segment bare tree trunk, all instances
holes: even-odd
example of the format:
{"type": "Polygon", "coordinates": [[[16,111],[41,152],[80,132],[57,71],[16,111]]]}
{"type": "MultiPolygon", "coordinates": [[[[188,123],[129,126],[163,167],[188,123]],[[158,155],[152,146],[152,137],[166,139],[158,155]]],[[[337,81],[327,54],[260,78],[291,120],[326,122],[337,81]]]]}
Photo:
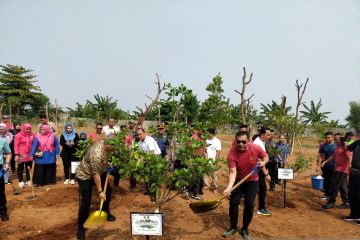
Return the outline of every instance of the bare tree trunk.
{"type": "Polygon", "coordinates": [[[248,99],[247,102],[247,117],[248,123],[247,121],[248,129],[249,134],[253,133],[252,132],[252,116],[250,103],[250,99],[248,99]]]}
{"type": "Polygon", "coordinates": [[[246,81],[246,70],[244,66],[243,68],[243,72],[242,83],[242,87],[241,92],[237,90],[233,90],[240,95],[240,115],[242,123],[243,124],[245,124],[246,120],[245,118],[245,114],[246,102],[250,100],[254,95],[253,93],[249,98],[246,99],[245,96],[246,85],[248,85],[251,83],[252,79],[253,73],[251,73],[248,81],[246,81]]]}
{"type": "Polygon", "coordinates": [[[47,102],[45,106],[46,116],[48,120],[49,118],[49,110],[48,112],[49,103],[47,102]]]}
{"type": "Polygon", "coordinates": [[[2,119],[3,113],[3,111],[4,103],[1,103],[0,108],[0,116],[2,119]]]}
{"type": "MultiPolygon", "coordinates": [[[[302,100],[308,83],[309,79],[308,77],[305,83],[306,84],[299,84],[298,80],[296,80],[295,86],[297,90],[297,102],[295,114],[296,123],[298,124],[299,116],[299,111],[301,104],[303,104],[302,100]]],[[[294,133],[291,140],[290,146],[291,152],[291,157],[293,154],[293,152],[296,134],[294,133]]]]}

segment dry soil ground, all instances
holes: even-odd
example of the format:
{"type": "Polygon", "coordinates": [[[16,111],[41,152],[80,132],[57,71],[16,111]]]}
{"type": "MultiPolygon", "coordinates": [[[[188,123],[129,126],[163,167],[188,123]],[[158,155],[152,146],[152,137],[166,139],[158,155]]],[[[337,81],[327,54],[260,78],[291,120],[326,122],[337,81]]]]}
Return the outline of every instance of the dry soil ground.
{"type": "MultiPolygon", "coordinates": [[[[348,214],[349,210],[338,209],[324,210],[320,207],[323,203],[320,199],[321,191],[311,189],[310,177],[313,172],[314,167],[288,183],[287,195],[289,200],[289,208],[282,208],[281,203],[280,189],[278,185],[275,192],[268,192],[267,199],[267,204],[273,215],[269,217],[265,217],[255,214],[250,227],[250,231],[253,239],[360,239],[360,227],[352,223],[343,221],[342,217],[348,214]]],[[[78,204],[78,185],[63,185],[62,161],[58,160],[58,181],[56,185],[46,186],[36,192],[38,198],[34,201],[29,201],[31,194],[31,188],[24,189],[20,195],[15,196],[10,185],[6,185],[6,190],[10,220],[6,222],[0,222],[0,239],[75,239],[78,204]]],[[[164,237],[160,238],[153,237],[150,239],[221,239],[222,232],[229,227],[228,213],[228,202],[226,201],[214,211],[197,215],[192,212],[188,206],[190,201],[178,196],[162,208],[165,215],[164,237]]],[[[88,231],[86,235],[88,239],[145,239],[145,237],[139,237],[131,236],[130,229],[130,211],[153,211],[154,208],[148,197],[143,195],[141,191],[129,193],[129,182],[121,182],[120,188],[115,188],[111,205],[112,212],[118,219],[114,222],[108,222],[104,229],[88,231]]],[[[302,148],[306,156],[315,159],[317,142],[313,139],[301,139],[302,148]]],[[[220,191],[224,189],[227,182],[227,170],[225,166],[219,173],[220,191]]],[[[223,145],[222,155],[226,156],[232,136],[220,135],[223,145]]],[[[217,197],[211,192],[205,191],[204,199],[212,199],[217,197]]],[[[97,201],[94,194],[92,207],[94,211],[97,201]]],[[[17,179],[12,175],[14,184],[17,188],[17,179]]],[[[295,154],[302,150],[297,144],[295,154]]],[[[241,239],[240,234],[231,239],[241,239]]],[[[241,213],[238,219],[241,225],[242,214],[241,213]]],[[[239,212],[242,213],[242,206],[239,212]]]]}

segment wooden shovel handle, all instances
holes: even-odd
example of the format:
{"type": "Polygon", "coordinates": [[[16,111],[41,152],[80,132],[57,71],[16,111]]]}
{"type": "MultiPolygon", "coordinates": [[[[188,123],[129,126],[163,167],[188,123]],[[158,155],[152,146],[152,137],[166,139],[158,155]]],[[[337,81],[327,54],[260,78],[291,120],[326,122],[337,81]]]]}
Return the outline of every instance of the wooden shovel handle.
{"type": "MultiPolygon", "coordinates": [[[[256,170],[253,170],[248,174],[236,184],[232,187],[229,193],[233,192],[236,189],[242,184],[256,172],[256,170]]],[[[220,201],[226,197],[224,196],[223,196],[218,200],[220,201]]]]}
{"type": "MultiPolygon", "coordinates": [[[[107,186],[108,185],[109,173],[108,174],[107,172],[105,181],[104,186],[103,193],[106,194],[107,186]]],[[[104,199],[101,199],[99,209],[100,213],[102,212],[103,202],[104,204],[104,199]]]]}
{"type": "Polygon", "coordinates": [[[109,173],[107,173],[106,176],[104,187],[103,193],[104,192],[106,195],[107,185],[108,185],[109,173]]]}

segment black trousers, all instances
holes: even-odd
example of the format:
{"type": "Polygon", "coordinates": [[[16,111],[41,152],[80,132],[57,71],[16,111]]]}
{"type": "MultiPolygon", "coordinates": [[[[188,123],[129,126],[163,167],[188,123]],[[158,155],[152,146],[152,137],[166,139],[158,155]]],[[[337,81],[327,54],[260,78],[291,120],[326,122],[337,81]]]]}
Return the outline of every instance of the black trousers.
{"type": "MultiPolygon", "coordinates": [[[[254,204],[256,196],[256,194],[258,191],[258,182],[256,181],[246,181],[238,188],[231,193],[230,198],[229,214],[230,218],[231,228],[237,228],[238,220],[238,210],[240,203],[241,197],[244,196],[244,205],[243,220],[243,224],[242,228],[247,229],[251,222],[253,216],[254,204]]],[[[236,180],[235,183],[236,184],[239,180],[236,180]]]]}
{"type": "Polygon", "coordinates": [[[130,174],[130,188],[132,189],[136,187],[136,179],[134,175],[132,174],[130,174]]]}
{"type": "Polygon", "coordinates": [[[277,180],[278,163],[275,161],[271,161],[273,162],[268,162],[268,164],[266,166],[269,172],[270,178],[271,176],[270,189],[275,189],[276,180],[277,180]]]}
{"type": "MultiPolygon", "coordinates": [[[[6,199],[5,190],[5,186],[4,177],[0,177],[0,208],[3,207],[5,207],[7,201],[6,199]]],[[[0,163],[0,169],[4,168],[3,167],[2,163],[1,165],[0,163]]]]}
{"type": "Polygon", "coordinates": [[[52,184],[56,183],[56,163],[52,163],[54,164],[35,164],[33,180],[35,185],[41,186],[47,184],[52,184]]]}
{"type": "MultiPolygon", "coordinates": [[[[83,229],[83,225],[87,219],[89,215],[91,200],[93,187],[95,184],[93,179],[85,180],[83,180],[77,179],[79,186],[79,202],[78,223],[78,229],[83,229]]],[[[106,200],[103,205],[103,211],[109,213],[109,207],[111,199],[112,190],[110,184],[107,185],[106,194],[106,200]]],[[[106,171],[105,173],[101,175],[101,183],[103,189],[104,187],[106,176],[106,171]]]]}
{"type": "Polygon", "coordinates": [[[332,166],[326,166],[322,168],[322,170],[324,181],[324,185],[323,183],[324,189],[324,193],[326,196],[330,196],[330,192],[332,180],[334,172],[334,167],[332,166]]]}
{"type": "Polygon", "coordinates": [[[192,185],[188,187],[188,190],[195,196],[200,194],[201,196],[203,193],[203,191],[202,190],[204,185],[203,178],[202,179],[192,185]]]}
{"type": "Polygon", "coordinates": [[[330,190],[330,197],[328,202],[330,203],[334,203],[336,202],[336,198],[339,191],[340,189],[341,198],[344,204],[348,202],[348,197],[347,178],[348,174],[336,171],[334,171],[332,182],[330,190]]]}
{"type": "Polygon", "coordinates": [[[73,162],[77,161],[76,157],[72,154],[63,153],[61,154],[63,165],[64,171],[64,175],[65,179],[75,179],[75,174],[71,174],[71,162],[73,162]]]}
{"type": "Polygon", "coordinates": [[[12,173],[15,173],[16,169],[15,156],[15,154],[12,154],[12,157],[10,161],[10,166],[12,173]]]}
{"type": "Polygon", "coordinates": [[[259,209],[265,209],[266,207],[265,201],[267,188],[266,183],[265,176],[261,169],[258,169],[258,178],[259,176],[258,185],[258,201],[259,209]]]}
{"type": "Polygon", "coordinates": [[[360,219],[360,168],[359,170],[351,169],[349,176],[349,189],[348,193],[350,208],[351,209],[350,216],[356,218],[360,219]]]}
{"type": "Polygon", "coordinates": [[[113,170],[111,173],[111,174],[114,178],[114,186],[119,186],[120,180],[120,175],[118,170],[115,166],[113,170]]]}
{"type": "Polygon", "coordinates": [[[19,182],[23,182],[23,175],[24,169],[25,167],[26,177],[26,181],[30,181],[30,173],[28,168],[30,167],[31,169],[32,165],[32,161],[27,161],[29,162],[22,162],[18,164],[18,168],[17,173],[19,182]]]}

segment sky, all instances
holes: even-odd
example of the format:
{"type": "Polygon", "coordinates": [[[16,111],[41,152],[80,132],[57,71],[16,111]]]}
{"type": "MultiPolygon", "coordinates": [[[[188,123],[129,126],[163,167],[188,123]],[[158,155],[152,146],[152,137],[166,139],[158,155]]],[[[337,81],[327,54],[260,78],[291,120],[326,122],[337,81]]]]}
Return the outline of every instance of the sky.
{"type": "Polygon", "coordinates": [[[107,95],[118,100],[118,105],[121,109],[133,111],[138,106],[143,107],[148,100],[145,95],[154,96],[156,92],[156,73],[160,73],[162,81],[176,86],[182,83],[195,92],[201,102],[209,96],[205,88],[219,72],[223,78],[224,95],[234,104],[239,103],[239,95],[233,90],[241,88],[242,68],[246,67],[248,73],[253,72],[253,80],[246,90],[249,97],[254,92],[253,103],[257,109],[261,103],[269,103],[273,100],[280,101],[282,95],[287,96],[289,105],[295,107],[297,96],[295,81],[304,82],[309,76],[309,82],[304,97],[305,102],[323,100],[322,111],[331,111],[329,118],[343,122],[349,112],[348,101],[359,101],[360,79],[360,1],[355,0],[188,0],[46,0],[0,0],[0,65],[13,64],[34,70],[43,93],[50,97],[53,103],[55,98],[63,108],[74,107],[76,102],[85,103],[87,99],[92,100],[94,94],[107,95]]]}

